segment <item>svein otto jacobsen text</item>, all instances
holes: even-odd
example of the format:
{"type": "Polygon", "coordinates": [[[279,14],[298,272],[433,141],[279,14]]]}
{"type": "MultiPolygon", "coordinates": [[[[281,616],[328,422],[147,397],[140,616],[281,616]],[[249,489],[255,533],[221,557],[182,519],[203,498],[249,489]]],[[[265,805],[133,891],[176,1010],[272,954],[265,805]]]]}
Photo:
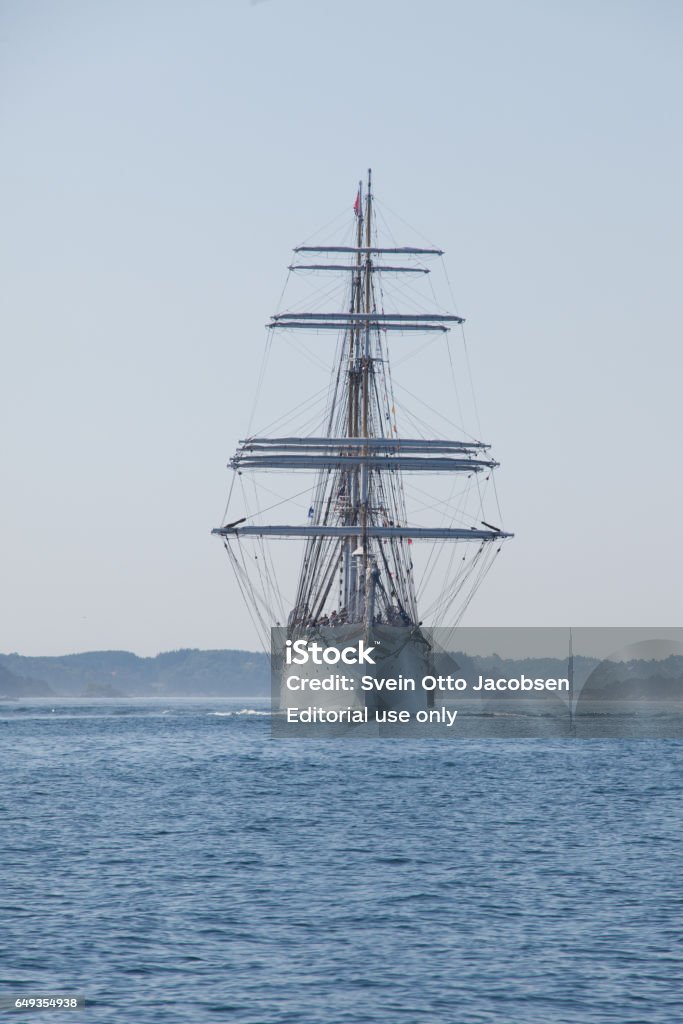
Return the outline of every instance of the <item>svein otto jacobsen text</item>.
{"type": "MultiPolygon", "coordinates": [[[[285,686],[292,691],[353,691],[358,688],[363,691],[415,691],[418,687],[425,691],[452,692],[468,691],[475,693],[483,691],[512,693],[547,692],[569,692],[570,684],[568,677],[555,678],[529,677],[523,674],[518,677],[491,677],[480,675],[473,685],[465,678],[448,675],[425,675],[419,680],[401,675],[394,677],[380,677],[368,674],[362,675],[360,679],[345,674],[333,673],[326,676],[307,676],[292,674],[285,679],[285,686]]],[[[358,645],[343,648],[325,647],[317,643],[308,643],[303,640],[293,641],[287,640],[285,658],[286,664],[304,665],[311,662],[315,665],[333,665],[342,662],[347,665],[375,664],[372,654],[376,649],[360,641],[358,645]]]]}

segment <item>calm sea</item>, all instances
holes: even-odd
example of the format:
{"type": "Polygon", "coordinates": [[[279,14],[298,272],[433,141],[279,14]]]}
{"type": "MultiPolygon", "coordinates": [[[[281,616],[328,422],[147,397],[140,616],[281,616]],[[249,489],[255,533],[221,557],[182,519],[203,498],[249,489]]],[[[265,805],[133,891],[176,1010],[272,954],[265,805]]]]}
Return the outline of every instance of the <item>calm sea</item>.
{"type": "Polygon", "coordinates": [[[254,702],[78,702],[0,704],[0,951],[2,995],[56,991],[86,994],[84,1012],[7,1013],[7,1019],[39,1021],[294,1024],[672,1024],[683,1019],[682,741],[601,741],[271,740],[267,705],[254,702]]]}

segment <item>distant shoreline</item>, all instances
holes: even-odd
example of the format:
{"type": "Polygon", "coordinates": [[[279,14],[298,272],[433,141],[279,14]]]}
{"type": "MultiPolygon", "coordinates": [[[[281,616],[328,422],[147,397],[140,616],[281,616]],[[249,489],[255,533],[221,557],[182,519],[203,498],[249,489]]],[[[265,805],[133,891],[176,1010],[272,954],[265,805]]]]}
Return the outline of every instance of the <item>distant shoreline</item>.
{"type": "Polygon", "coordinates": [[[58,656],[33,657],[16,654],[0,654],[0,699],[43,698],[117,699],[154,698],[166,699],[174,697],[193,698],[267,697],[270,693],[270,674],[268,657],[263,653],[228,649],[216,650],[181,649],[147,657],[140,657],[128,651],[97,651],[58,656]]]}

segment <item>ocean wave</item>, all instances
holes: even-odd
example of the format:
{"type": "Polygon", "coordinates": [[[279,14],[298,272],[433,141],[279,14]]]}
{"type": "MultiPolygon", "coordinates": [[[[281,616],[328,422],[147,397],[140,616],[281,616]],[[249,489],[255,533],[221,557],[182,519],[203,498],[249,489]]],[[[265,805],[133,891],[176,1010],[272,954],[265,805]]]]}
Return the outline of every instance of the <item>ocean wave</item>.
{"type": "Polygon", "coordinates": [[[271,713],[272,712],[247,708],[243,708],[235,711],[217,711],[207,712],[208,716],[225,717],[247,715],[263,717],[271,717],[271,713]]]}

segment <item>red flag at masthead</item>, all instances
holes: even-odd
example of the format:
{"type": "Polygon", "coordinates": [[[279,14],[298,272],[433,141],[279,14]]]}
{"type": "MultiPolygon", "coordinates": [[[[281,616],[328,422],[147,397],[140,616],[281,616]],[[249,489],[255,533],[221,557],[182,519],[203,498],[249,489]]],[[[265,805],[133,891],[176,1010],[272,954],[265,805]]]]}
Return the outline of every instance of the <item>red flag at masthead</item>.
{"type": "Polygon", "coordinates": [[[353,206],[354,212],[356,216],[360,216],[360,189],[357,193],[353,206]]]}

